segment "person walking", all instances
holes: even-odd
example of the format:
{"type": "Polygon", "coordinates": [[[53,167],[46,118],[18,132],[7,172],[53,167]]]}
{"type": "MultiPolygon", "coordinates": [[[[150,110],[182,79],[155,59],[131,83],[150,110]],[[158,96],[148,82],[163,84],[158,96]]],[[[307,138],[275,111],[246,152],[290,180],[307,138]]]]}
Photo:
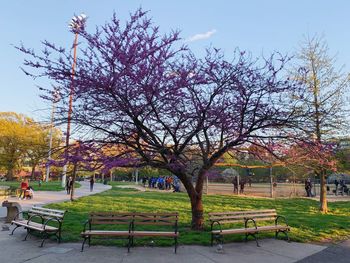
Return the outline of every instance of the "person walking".
{"type": "Polygon", "coordinates": [[[94,177],[92,176],[90,180],[90,192],[94,191],[93,190],[94,183],[95,181],[94,182],[94,177]]]}
{"type": "Polygon", "coordinates": [[[312,184],[310,179],[309,177],[306,181],[305,179],[305,188],[307,197],[312,197],[312,190],[311,192],[312,188],[312,184]]]}
{"type": "Polygon", "coordinates": [[[233,179],[233,183],[232,181],[234,187],[234,191],[233,189],[234,194],[238,194],[238,179],[236,175],[233,179]]]}
{"type": "Polygon", "coordinates": [[[240,194],[244,194],[244,190],[246,182],[245,179],[241,179],[239,183],[240,185],[240,194]]]}
{"type": "Polygon", "coordinates": [[[344,180],[342,177],[339,182],[340,190],[341,195],[343,196],[344,192],[344,183],[345,185],[344,180]]]}
{"type": "Polygon", "coordinates": [[[339,182],[336,178],[334,182],[335,186],[335,194],[336,196],[338,192],[338,188],[339,182]]]}
{"type": "Polygon", "coordinates": [[[67,195],[69,195],[71,191],[73,184],[73,182],[72,177],[69,177],[66,183],[66,187],[67,195]]]}

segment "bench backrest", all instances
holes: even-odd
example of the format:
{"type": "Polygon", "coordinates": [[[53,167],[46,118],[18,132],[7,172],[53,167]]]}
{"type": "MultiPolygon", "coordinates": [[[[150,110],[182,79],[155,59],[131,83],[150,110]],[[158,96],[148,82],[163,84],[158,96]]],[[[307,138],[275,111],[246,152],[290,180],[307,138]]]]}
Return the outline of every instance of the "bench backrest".
{"type": "Polygon", "coordinates": [[[248,218],[252,218],[256,221],[264,221],[273,220],[277,217],[277,213],[275,209],[268,209],[264,210],[253,210],[225,212],[213,213],[209,213],[209,220],[212,222],[217,221],[221,223],[240,223],[244,222],[244,220],[248,218]]]}
{"type": "Polygon", "coordinates": [[[132,222],[136,225],[176,225],[178,218],[178,213],[141,213],[131,212],[123,213],[117,212],[119,213],[113,212],[94,212],[90,214],[90,221],[92,225],[99,224],[129,224],[132,222]]]}
{"type": "Polygon", "coordinates": [[[134,225],[173,225],[173,226],[177,224],[178,218],[178,213],[135,213],[133,219],[134,225]]]}
{"type": "Polygon", "coordinates": [[[49,218],[55,218],[61,220],[64,218],[66,211],[46,208],[34,206],[28,211],[28,214],[34,214],[39,215],[44,218],[46,219],[49,218]]]}
{"type": "Polygon", "coordinates": [[[90,223],[94,225],[98,225],[121,224],[130,224],[130,223],[133,219],[133,213],[125,213],[107,212],[92,212],[94,213],[90,213],[90,223]]]}

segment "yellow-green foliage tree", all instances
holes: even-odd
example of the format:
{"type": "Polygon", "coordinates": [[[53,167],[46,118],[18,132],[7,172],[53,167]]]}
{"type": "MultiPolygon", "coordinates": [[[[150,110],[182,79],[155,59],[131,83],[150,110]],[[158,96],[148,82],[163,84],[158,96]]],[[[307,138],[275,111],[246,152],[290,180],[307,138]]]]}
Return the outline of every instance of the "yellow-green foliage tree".
{"type": "MultiPolygon", "coordinates": [[[[50,128],[49,126],[36,123],[34,123],[27,127],[28,133],[27,135],[29,143],[28,147],[26,149],[26,159],[31,168],[31,178],[34,179],[35,177],[35,171],[39,164],[45,162],[48,156],[49,144],[49,136],[50,128]]],[[[62,149],[60,149],[61,139],[61,132],[57,129],[53,129],[52,138],[52,142],[53,156],[57,155],[62,149]]]]}
{"type": "MultiPolygon", "coordinates": [[[[34,120],[24,115],[13,112],[0,112],[0,165],[6,172],[6,176],[7,180],[12,180],[14,176],[15,171],[20,168],[24,163],[28,163],[32,169],[32,176],[34,176],[35,168],[42,162],[46,160],[48,153],[49,127],[46,125],[42,125],[34,122],[34,120]]],[[[53,141],[54,148],[58,148],[60,137],[59,131],[55,130],[54,132],[53,141]]]]}
{"type": "Polygon", "coordinates": [[[12,112],[0,112],[0,166],[2,166],[6,172],[6,176],[7,180],[13,179],[14,171],[21,166],[21,162],[26,152],[28,145],[27,139],[28,139],[26,127],[32,123],[31,119],[23,115],[12,112]]]}

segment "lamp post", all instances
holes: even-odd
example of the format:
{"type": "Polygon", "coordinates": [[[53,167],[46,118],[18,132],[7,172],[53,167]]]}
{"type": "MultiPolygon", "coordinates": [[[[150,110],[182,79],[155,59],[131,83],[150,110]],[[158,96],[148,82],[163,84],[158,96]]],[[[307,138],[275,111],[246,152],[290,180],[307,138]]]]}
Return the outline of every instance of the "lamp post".
{"type": "MultiPolygon", "coordinates": [[[[69,25],[70,31],[75,34],[73,48],[73,58],[72,71],[71,76],[72,76],[70,92],[69,99],[69,104],[67,121],[66,142],[65,156],[67,160],[68,155],[68,151],[70,134],[70,127],[72,110],[74,79],[77,54],[77,45],[78,37],[79,33],[83,31],[84,30],[87,17],[85,14],[81,14],[81,15],[73,17],[69,25]]],[[[63,168],[62,185],[64,187],[66,183],[67,163],[66,163],[63,168]]]]}
{"type": "Polygon", "coordinates": [[[49,136],[49,145],[48,158],[48,162],[46,168],[46,182],[49,182],[50,169],[50,165],[52,150],[52,142],[53,132],[54,122],[55,104],[59,101],[60,97],[57,88],[54,88],[53,95],[52,109],[51,116],[51,120],[49,136]]]}

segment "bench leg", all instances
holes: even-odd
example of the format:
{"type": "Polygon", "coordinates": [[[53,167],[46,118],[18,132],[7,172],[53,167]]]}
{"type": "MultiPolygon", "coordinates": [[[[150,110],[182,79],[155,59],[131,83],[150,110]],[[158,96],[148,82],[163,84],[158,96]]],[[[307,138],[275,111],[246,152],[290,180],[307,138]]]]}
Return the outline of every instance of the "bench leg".
{"type": "Polygon", "coordinates": [[[255,241],[256,241],[257,247],[260,247],[258,240],[258,233],[246,233],[245,236],[245,242],[249,241],[248,240],[248,236],[250,236],[254,237],[255,241]]]}
{"type": "Polygon", "coordinates": [[[41,237],[43,240],[42,239],[41,243],[39,247],[43,247],[44,245],[45,240],[49,237],[49,234],[48,233],[44,231],[43,233],[42,231],[41,237]]]}
{"type": "Polygon", "coordinates": [[[25,237],[22,241],[26,241],[28,236],[29,236],[30,232],[30,231],[27,227],[27,233],[25,237]]]}
{"type": "Polygon", "coordinates": [[[174,239],[175,239],[175,255],[177,252],[178,240],[176,236],[174,239]]]}
{"type": "Polygon", "coordinates": [[[42,232],[42,241],[40,247],[43,247],[44,243],[48,236],[49,235],[45,232],[42,232]]]}
{"type": "Polygon", "coordinates": [[[212,247],[214,243],[214,239],[218,245],[219,244],[221,243],[222,244],[224,243],[223,238],[223,236],[221,235],[212,234],[211,239],[211,245],[212,247]]]}
{"type": "Polygon", "coordinates": [[[84,248],[84,246],[86,242],[88,239],[89,238],[85,236],[82,244],[81,252],[83,252],[84,248]]]}
{"type": "Polygon", "coordinates": [[[60,227],[58,234],[58,243],[61,243],[61,229],[60,227]]]}
{"type": "Polygon", "coordinates": [[[128,250],[128,254],[130,252],[130,248],[133,241],[132,242],[133,237],[129,235],[128,238],[128,242],[127,246],[128,250]]]}
{"type": "Polygon", "coordinates": [[[8,235],[13,235],[14,231],[21,226],[17,225],[16,226],[12,231],[11,234],[8,235]]]}
{"type": "Polygon", "coordinates": [[[288,231],[284,230],[284,231],[277,230],[275,234],[275,238],[277,239],[278,238],[278,234],[280,233],[284,233],[286,237],[286,240],[288,243],[291,242],[288,234],[288,231]]]}
{"type": "Polygon", "coordinates": [[[134,237],[132,235],[131,240],[131,247],[134,247],[134,237]]]}

